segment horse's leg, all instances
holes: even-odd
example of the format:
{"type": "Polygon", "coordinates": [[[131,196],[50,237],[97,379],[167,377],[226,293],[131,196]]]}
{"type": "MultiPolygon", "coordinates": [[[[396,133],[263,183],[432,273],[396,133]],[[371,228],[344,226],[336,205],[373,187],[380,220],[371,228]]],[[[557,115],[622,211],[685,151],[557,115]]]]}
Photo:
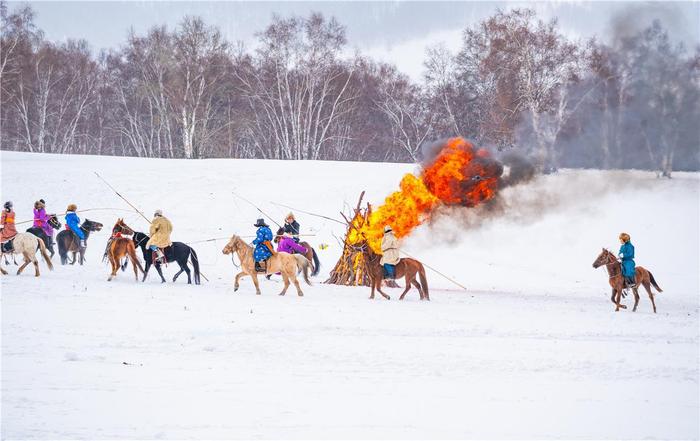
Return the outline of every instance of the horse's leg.
{"type": "Polygon", "coordinates": [[[426,297],[420,284],[415,278],[413,281],[412,279],[412,285],[416,287],[416,289],[418,289],[421,301],[422,300],[428,300],[430,299],[426,299],[426,297]]]}
{"type": "Polygon", "coordinates": [[[19,276],[24,269],[31,261],[31,260],[27,254],[28,253],[22,253],[24,258],[24,262],[19,268],[17,272],[17,276],[18,274],[19,276]]]}
{"type": "Polygon", "coordinates": [[[85,260],[84,256],[85,252],[85,248],[83,248],[81,247],[79,251],[80,261],[81,262],[79,262],[81,266],[83,265],[85,260]]]}
{"type": "Polygon", "coordinates": [[[632,289],[633,293],[635,302],[633,308],[633,312],[636,312],[640,297],[638,292],[638,288],[636,287],[635,287],[632,289]]]}
{"type": "Polygon", "coordinates": [[[179,271],[175,274],[173,278],[173,282],[176,282],[177,279],[180,274],[184,272],[184,270],[182,266],[181,266],[179,271]]]}
{"type": "Polygon", "coordinates": [[[235,276],[234,287],[234,292],[236,292],[239,288],[239,279],[247,274],[244,272],[240,272],[235,276]]]}
{"type": "Polygon", "coordinates": [[[254,284],[256,289],[256,295],[261,295],[261,290],[260,292],[259,284],[257,276],[257,273],[254,269],[253,272],[251,275],[254,284]]]}
{"type": "Polygon", "coordinates": [[[76,257],[77,253],[74,251],[72,251],[72,262],[71,260],[70,264],[73,265],[76,263],[77,259],[76,257]]]}
{"type": "Polygon", "coordinates": [[[611,298],[611,302],[615,304],[616,304],[615,298],[616,294],[616,290],[614,286],[610,289],[612,290],[611,298]]]}
{"type": "Polygon", "coordinates": [[[119,267],[117,260],[117,257],[112,254],[111,249],[109,253],[108,251],[108,259],[110,263],[112,270],[110,276],[108,277],[108,281],[111,281],[117,274],[117,270],[119,267]]]}
{"type": "Polygon", "coordinates": [[[182,267],[187,275],[188,280],[187,284],[192,284],[191,277],[191,272],[189,268],[187,263],[187,259],[185,259],[185,260],[181,265],[181,269],[182,267]]]}
{"type": "Polygon", "coordinates": [[[282,275],[284,286],[282,290],[279,295],[282,296],[284,296],[290,284],[289,281],[289,277],[286,273],[282,272],[282,275]]]}
{"type": "Polygon", "coordinates": [[[292,276],[292,280],[297,290],[298,294],[300,297],[304,295],[303,293],[297,277],[296,278],[296,274],[295,274],[293,275],[292,276]]]}
{"type": "MultiPolygon", "coordinates": [[[[6,275],[8,274],[6,270],[3,267],[2,269],[1,261],[2,263],[2,258],[0,258],[0,272],[1,274],[6,275]]],[[[5,257],[3,253],[2,256],[3,257],[5,257]]]]}
{"type": "Polygon", "coordinates": [[[145,264],[144,271],[144,275],[142,281],[143,282],[145,282],[151,265],[152,264],[150,260],[144,257],[145,264]]]}
{"type": "Polygon", "coordinates": [[[647,292],[652,304],[654,313],[658,312],[657,311],[654,298],[654,295],[651,289],[650,280],[646,280],[642,282],[642,283],[644,287],[647,292]]]}
{"type": "Polygon", "coordinates": [[[35,256],[32,257],[34,257],[33,262],[35,269],[35,277],[39,277],[40,275],[39,267],[38,262],[35,256]]]}
{"type": "Polygon", "coordinates": [[[373,277],[370,278],[371,293],[369,299],[374,299],[375,295],[375,286],[376,282],[374,281],[377,280],[373,277]]]}
{"type": "Polygon", "coordinates": [[[155,263],[154,265],[161,279],[161,283],[166,283],[166,281],[163,275],[160,263],[155,263]]]}
{"type": "MultiPolygon", "coordinates": [[[[410,280],[408,272],[405,277],[405,288],[402,294],[400,295],[399,300],[403,300],[406,294],[410,289],[412,285],[412,280],[410,280]]],[[[420,297],[421,301],[423,299],[422,295],[421,293],[420,297]]]]}

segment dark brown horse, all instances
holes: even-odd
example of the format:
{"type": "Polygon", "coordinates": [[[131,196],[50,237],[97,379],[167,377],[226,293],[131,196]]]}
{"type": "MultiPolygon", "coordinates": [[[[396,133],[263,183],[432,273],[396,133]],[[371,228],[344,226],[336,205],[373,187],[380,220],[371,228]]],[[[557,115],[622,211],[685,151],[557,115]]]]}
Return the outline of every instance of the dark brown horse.
{"type": "MultiPolygon", "coordinates": [[[[602,251],[593,263],[593,269],[605,265],[609,276],[609,283],[612,289],[611,301],[616,305],[615,311],[619,311],[620,308],[626,309],[625,305],[619,304],[625,287],[624,277],[622,275],[622,267],[621,263],[613,253],[603,247],[602,251]]],[[[654,313],[658,312],[657,311],[653,294],[650,288],[651,284],[659,292],[663,291],[658,285],[651,272],[640,266],[636,266],[635,271],[635,284],[632,288],[635,300],[633,311],[636,311],[639,301],[638,287],[641,283],[646,290],[652,303],[654,313]]]]}
{"type": "MultiPolygon", "coordinates": [[[[303,241],[298,244],[302,246],[307,250],[304,255],[312,264],[312,269],[311,276],[317,276],[320,270],[320,261],[314,248],[307,242],[303,241]]],[[[275,243],[279,242],[281,237],[284,233],[284,228],[279,228],[273,240],[275,243]]]]}
{"type": "MultiPolygon", "coordinates": [[[[87,248],[80,247],[80,240],[76,234],[71,230],[63,230],[57,234],[56,241],[62,265],[65,265],[68,261],[68,252],[72,252],[72,258],[71,265],[76,263],[76,254],[80,254],[79,264],[84,264],[84,255],[87,248]]],[[[101,223],[86,219],[80,227],[85,237],[85,241],[87,241],[91,232],[100,231],[103,226],[101,223]]]]}
{"type": "MultiPolygon", "coordinates": [[[[408,258],[401,258],[399,262],[395,267],[395,279],[405,277],[405,289],[398,300],[403,300],[408,291],[414,286],[419,290],[420,300],[430,301],[429,291],[424,268],[420,262],[414,259],[408,258]],[[417,279],[417,274],[420,279],[420,284],[417,279]]],[[[366,253],[367,257],[366,267],[371,279],[371,294],[369,298],[373,300],[375,293],[375,288],[386,300],[391,298],[381,290],[381,285],[384,278],[384,268],[380,263],[381,255],[375,254],[368,245],[366,253]]]]}
{"type": "Polygon", "coordinates": [[[140,263],[136,254],[134,243],[131,238],[121,237],[121,235],[133,235],[134,232],[120,217],[115,224],[112,231],[112,237],[109,243],[107,251],[107,256],[112,268],[112,272],[108,279],[109,282],[116,276],[119,268],[125,269],[127,264],[120,265],[121,259],[126,256],[132,261],[136,280],[138,283],[138,270],[145,274],[145,272],[140,263]]]}

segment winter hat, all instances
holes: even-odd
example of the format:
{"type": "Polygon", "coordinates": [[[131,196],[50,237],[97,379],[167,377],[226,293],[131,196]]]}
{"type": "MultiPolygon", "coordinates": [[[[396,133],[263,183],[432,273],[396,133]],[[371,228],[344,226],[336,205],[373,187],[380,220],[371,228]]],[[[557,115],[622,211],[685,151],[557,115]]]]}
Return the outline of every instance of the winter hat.
{"type": "Polygon", "coordinates": [[[623,232],[619,235],[619,239],[624,241],[625,242],[629,242],[631,239],[629,234],[623,232]]]}
{"type": "Polygon", "coordinates": [[[4,208],[8,210],[10,210],[13,206],[13,205],[12,201],[8,201],[4,203],[4,208]]]}
{"type": "Polygon", "coordinates": [[[76,211],[77,209],[77,205],[75,204],[69,204],[66,210],[67,212],[76,211]]]}
{"type": "Polygon", "coordinates": [[[45,205],[46,204],[45,201],[46,200],[40,199],[39,198],[39,202],[40,202],[45,205]]]}
{"type": "Polygon", "coordinates": [[[260,218],[261,219],[257,219],[256,224],[255,222],[254,227],[270,227],[265,223],[264,219],[260,218]]]}
{"type": "Polygon", "coordinates": [[[161,209],[157,209],[154,213],[154,217],[162,217],[163,215],[162,211],[161,209]]]}
{"type": "Polygon", "coordinates": [[[289,212],[286,217],[285,220],[290,219],[295,220],[295,217],[293,213],[291,212],[289,212]]]}
{"type": "Polygon", "coordinates": [[[384,228],[384,233],[392,232],[393,231],[391,227],[392,226],[386,225],[384,228]]]}
{"type": "Polygon", "coordinates": [[[38,209],[45,208],[45,204],[43,200],[38,200],[40,201],[36,201],[34,205],[35,209],[38,209]]]}

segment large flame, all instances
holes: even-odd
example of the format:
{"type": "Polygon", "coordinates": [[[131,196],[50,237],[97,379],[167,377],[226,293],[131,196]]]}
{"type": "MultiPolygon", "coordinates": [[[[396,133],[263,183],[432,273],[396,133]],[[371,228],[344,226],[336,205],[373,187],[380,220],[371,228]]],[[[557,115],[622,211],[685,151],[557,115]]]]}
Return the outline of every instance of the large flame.
{"type": "Polygon", "coordinates": [[[349,243],[356,244],[365,239],[375,252],[381,253],[381,242],[385,225],[390,225],[398,238],[407,236],[416,227],[428,219],[433,211],[440,205],[458,205],[472,207],[495,196],[503,169],[500,163],[493,158],[488,151],[474,148],[472,144],[462,138],[458,137],[446,141],[433,161],[424,168],[419,177],[409,173],[403,177],[400,183],[400,189],[387,197],[382,205],[373,209],[367,223],[361,225],[359,216],[353,220],[354,224],[348,236],[349,243]]]}

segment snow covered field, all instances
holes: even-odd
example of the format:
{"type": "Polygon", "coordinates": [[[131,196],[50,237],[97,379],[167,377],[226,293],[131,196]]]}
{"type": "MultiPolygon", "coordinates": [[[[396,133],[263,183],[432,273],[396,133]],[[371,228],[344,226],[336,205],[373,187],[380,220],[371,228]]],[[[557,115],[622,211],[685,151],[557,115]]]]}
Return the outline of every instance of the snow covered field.
{"type": "MultiPolygon", "coordinates": [[[[145,284],[135,282],[130,268],[108,284],[109,269],[101,261],[102,250],[117,216],[139,231],[148,225],[133,212],[97,211],[79,215],[105,223],[103,231],[90,237],[85,267],[59,267],[35,279],[31,267],[21,276],[2,277],[2,438],[42,439],[55,438],[614,438],[699,438],[699,220],[700,176],[680,173],[672,180],[658,180],[649,172],[565,171],[504,193],[510,209],[469,229],[470,215],[446,217],[419,229],[404,243],[405,250],[468,286],[465,293],[430,271],[431,303],[419,302],[415,289],[400,303],[397,290],[389,290],[393,300],[367,300],[369,289],[322,285],[340,252],[341,225],[299,213],[297,217],[313,244],[330,244],[320,255],[323,271],[301,299],[292,290],[279,298],[280,281],[262,281],[263,296],[255,296],[251,280],[246,277],[239,292],[232,293],[233,264],[221,252],[226,240],[195,244],[206,280],[202,285],[160,284],[154,273],[145,284]],[[638,312],[613,312],[605,270],[590,267],[603,246],[617,250],[617,233],[629,231],[637,252],[637,264],[649,268],[664,291],[657,296],[658,315],[643,292],[638,312]]],[[[331,216],[355,203],[361,189],[378,204],[414,166],[390,164],[232,160],[197,161],[41,155],[1,152],[2,200],[13,199],[18,221],[30,219],[33,201],[44,197],[50,210],[61,212],[73,201],[82,209],[100,207],[129,208],[92,173],[98,171],[149,216],[160,207],[174,224],[173,239],[187,242],[253,232],[257,211],[231,193],[241,194],[281,221],[287,210],[270,203],[277,202],[331,216]]],[[[172,265],[164,271],[171,277],[177,271],[172,265]]]]}

